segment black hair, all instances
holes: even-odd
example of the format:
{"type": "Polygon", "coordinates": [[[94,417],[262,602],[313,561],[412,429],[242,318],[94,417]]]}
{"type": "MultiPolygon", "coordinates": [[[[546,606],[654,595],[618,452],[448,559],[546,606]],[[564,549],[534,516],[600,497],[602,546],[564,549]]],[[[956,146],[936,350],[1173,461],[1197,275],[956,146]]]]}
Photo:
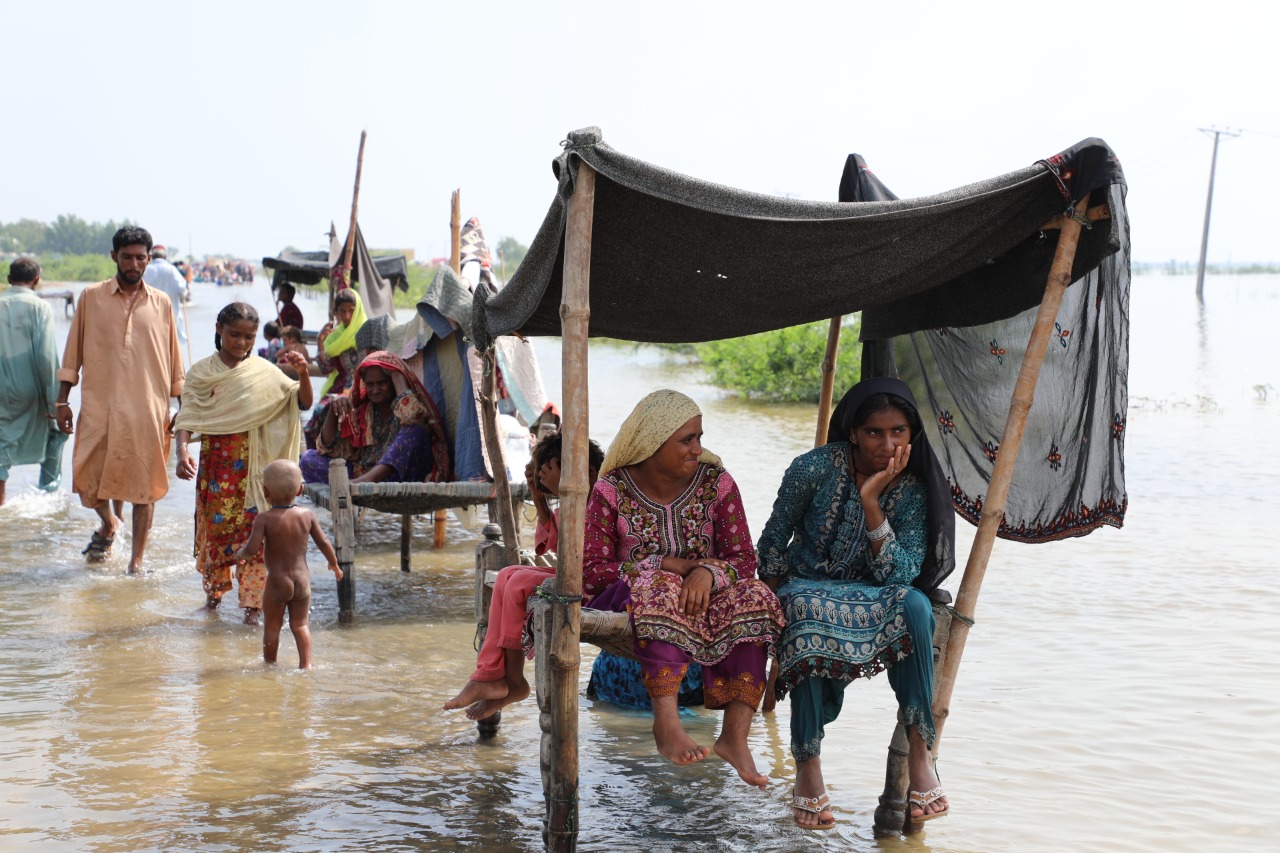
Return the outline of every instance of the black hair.
{"type": "MultiPolygon", "coordinates": [[[[545,436],[537,442],[532,453],[535,474],[544,465],[554,459],[560,459],[562,451],[562,434],[559,430],[545,436]]],[[[598,472],[603,463],[605,454],[599,444],[593,440],[589,440],[588,451],[588,468],[598,472]]]]}
{"type": "Polygon", "coordinates": [[[149,253],[153,245],[153,238],[147,230],[135,225],[125,225],[116,231],[112,239],[113,252],[130,245],[144,245],[149,253]]]}
{"type": "Polygon", "coordinates": [[[855,412],[846,435],[860,427],[874,414],[891,408],[898,409],[906,415],[912,434],[912,439],[923,431],[923,423],[918,411],[912,403],[905,399],[892,393],[883,392],[871,395],[864,400],[855,412]]]}
{"type": "Polygon", "coordinates": [[[293,326],[287,325],[279,328],[279,337],[283,340],[295,341],[300,343],[305,342],[301,330],[293,326]]]}
{"type": "Polygon", "coordinates": [[[335,295],[334,301],[335,309],[337,305],[345,303],[357,304],[357,296],[354,290],[350,288],[341,288],[335,295]]]}
{"type": "Polygon", "coordinates": [[[265,323],[263,327],[264,335],[268,338],[280,338],[280,328],[274,320],[265,323]]]}
{"type": "Polygon", "coordinates": [[[14,284],[25,284],[37,281],[41,275],[41,269],[37,261],[33,258],[20,257],[12,261],[9,268],[9,281],[14,284]]]}
{"type": "Polygon", "coordinates": [[[296,289],[290,282],[281,282],[277,288],[277,292],[281,293],[287,289],[291,296],[296,295],[296,289]]]}
{"type": "MultiPolygon", "coordinates": [[[[217,316],[217,324],[223,326],[238,320],[247,320],[257,325],[259,321],[259,316],[255,308],[243,302],[233,302],[224,307],[217,316]]],[[[215,349],[220,352],[222,342],[221,335],[215,329],[215,349]]]]}

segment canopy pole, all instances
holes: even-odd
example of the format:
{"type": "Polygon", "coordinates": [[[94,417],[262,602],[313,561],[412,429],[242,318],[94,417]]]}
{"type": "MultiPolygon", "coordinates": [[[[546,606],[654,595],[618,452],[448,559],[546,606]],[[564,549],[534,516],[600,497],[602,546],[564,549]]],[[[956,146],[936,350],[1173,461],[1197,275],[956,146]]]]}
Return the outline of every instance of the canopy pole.
{"type": "MultiPolygon", "coordinates": [[[[454,190],[451,196],[450,230],[451,240],[450,265],[455,274],[460,276],[461,268],[461,203],[460,188],[454,190]]],[[[433,546],[437,549],[444,547],[446,537],[447,511],[443,509],[436,509],[433,518],[433,546]]],[[[508,518],[502,513],[500,500],[498,514],[500,524],[503,528],[504,548],[511,549],[507,553],[509,557],[519,548],[513,518],[508,531],[508,518]]],[[[493,394],[492,388],[486,390],[484,377],[482,380],[481,400],[491,399],[493,394]]],[[[497,467],[503,467],[505,482],[505,466],[493,462],[491,448],[491,466],[495,471],[495,484],[497,467]]],[[[484,412],[486,419],[491,415],[486,402],[484,412]]],[[[509,486],[506,491],[506,503],[510,505],[509,486]]],[[[513,559],[503,565],[515,565],[519,560],[513,559]]],[[[488,442],[488,430],[486,421],[486,442],[488,442]]],[[[486,363],[485,368],[487,373],[490,366],[486,363]]]]}
{"type": "MultiPolygon", "coordinates": [[[[937,736],[933,749],[936,757],[943,727],[949,714],[951,698],[981,586],[996,534],[1003,519],[1008,491],[1043,360],[1054,329],[1055,320],[1064,294],[1072,281],[1072,269],[1082,223],[1076,218],[1063,214],[1055,253],[1038,313],[1036,317],[1013,393],[1005,428],[993,470],[977,531],[957,595],[954,611],[959,618],[952,621],[943,668],[939,678],[932,710],[937,736]]],[[[1087,194],[1074,208],[1077,217],[1087,209],[1087,194]]]]}
{"type": "Polygon", "coordinates": [[[821,368],[821,383],[818,415],[815,439],[815,447],[824,446],[827,442],[828,427],[832,408],[834,381],[838,357],[838,350],[843,316],[837,316],[830,319],[826,348],[821,368]]]}
{"type": "MultiPolygon", "coordinates": [[[[505,565],[519,565],[519,542],[502,444],[497,427],[496,414],[496,376],[497,366],[495,349],[492,347],[480,354],[483,366],[480,394],[484,435],[487,453],[493,473],[498,520],[502,531],[505,565]]],[[[444,509],[436,510],[436,535],[443,541],[444,509]]],[[[442,541],[436,547],[444,545],[442,541]]]]}
{"type": "Polygon", "coordinates": [[[362,130],[360,140],[354,186],[349,227],[343,261],[343,269],[349,285],[354,245],[354,241],[357,218],[358,200],[361,178],[363,157],[367,132],[362,130]]]}
{"type": "Polygon", "coordinates": [[[556,584],[558,598],[552,605],[552,633],[550,658],[552,723],[550,735],[551,772],[548,796],[547,849],[553,853],[571,853],[576,847],[578,815],[578,689],[580,662],[579,644],[585,511],[588,494],[588,443],[589,437],[588,350],[590,271],[596,173],[585,163],[579,162],[573,194],[569,197],[565,241],[561,314],[562,330],[562,384],[563,426],[560,530],[556,584]]]}

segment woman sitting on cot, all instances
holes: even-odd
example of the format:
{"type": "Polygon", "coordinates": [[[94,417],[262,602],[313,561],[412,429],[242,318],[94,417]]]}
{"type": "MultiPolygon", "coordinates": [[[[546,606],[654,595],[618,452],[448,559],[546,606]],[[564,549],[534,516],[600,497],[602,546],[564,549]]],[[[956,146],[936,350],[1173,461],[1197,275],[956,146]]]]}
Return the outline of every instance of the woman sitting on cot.
{"type": "Polygon", "coordinates": [[[764,789],[769,778],[757,770],[746,740],[752,717],[764,693],[766,657],[785,625],[776,596],[755,577],[757,561],[738,488],[718,458],[702,448],[702,414],[694,400],[674,390],[658,390],[640,401],[623,424],[606,457],[586,509],[582,588],[596,609],[630,612],[643,683],[651,698],[654,716],[653,731],[659,753],[680,766],[702,760],[711,753],[684,730],[678,718],[677,692],[692,660],[703,665],[705,707],[724,711],[723,728],[714,748],[748,784],[764,789]]]}
{"type": "Polygon", "coordinates": [[[906,385],[897,379],[867,379],[852,387],[831,417],[827,444],[797,457],[786,471],[770,518],[759,541],[760,575],[777,592],[786,616],[786,629],[779,651],[778,695],[791,694],[791,748],[798,770],[792,803],[796,825],[809,830],[829,829],[835,825],[819,761],[825,726],[838,718],[846,686],[854,679],[872,676],[886,668],[908,733],[911,823],[945,816],[949,807],[930,759],[935,732],[931,711],[933,698],[933,612],[927,596],[953,568],[954,518],[947,481],[928,443],[916,405],[906,385]]]}
{"type": "Polygon", "coordinates": [[[354,483],[448,481],[452,476],[448,441],[438,409],[418,378],[402,359],[390,352],[377,351],[367,355],[356,370],[350,396],[332,397],[326,410],[324,422],[317,437],[317,448],[304,453],[300,461],[305,481],[311,483],[328,483],[329,459],[342,458],[348,462],[348,471],[354,483]]]}
{"type": "MultiPolygon", "coordinates": [[[[506,567],[498,573],[491,600],[485,637],[477,658],[477,667],[466,687],[442,707],[447,710],[465,708],[467,717],[474,720],[487,718],[509,704],[526,698],[530,691],[524,672],[525,649],[521,646],[528,599],[543,582],[556,574],[555,559],[558,546],[559,510],[551,511],[546,496],[558,497],[559,493],[562,436],[557,431],[538,441],[526,472],[526,478],[538,516],[535,532],[535,552],[540,565],[506,567]]],[[[589,478],[594,483],[604,456],[600,446],[592,441],[589,445],[589,478]]]]}

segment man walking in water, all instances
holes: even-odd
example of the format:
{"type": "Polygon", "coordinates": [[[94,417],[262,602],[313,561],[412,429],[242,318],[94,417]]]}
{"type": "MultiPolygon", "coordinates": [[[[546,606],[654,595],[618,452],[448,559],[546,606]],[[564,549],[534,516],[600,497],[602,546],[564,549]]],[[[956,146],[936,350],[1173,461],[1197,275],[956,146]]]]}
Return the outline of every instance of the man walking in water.
{"type": "Polygon", "coordinates": [[[58,427],[65,433],[72,433],[72,411],[68,401],[71,389],[82,377],[81,404],[73,456],[73,488],[85,506],[95,510],[101,522],[84,551],[92,564],[107,560],[120,525],[123,502],[132,503],[132,553],[128,568],[131,574],[140,570],[156,502],[168,492],[169,397],[181,398],[185,377],[170,297],[142,282],[153,241],[146,229],[127,225],[114,234],[111,256],[117,267],[116,277],[86,288],[79,297],[59,374],[58,427]]]}
{"type": "Polygon", "coordinates": [[[166,294],[171,300],[179,341],[185,343],[189,337],[183,317],[182,306],[187,289],[187,284],[184,277],[173,264],[167,260],[167,251],[165,246],[157,244],[150,249],[151,260],[144,272],[143,279],[146,284],[166,294]]]}
{"type": "Polygon", "coordinates": [[[0,296],[0,507],[4,504],[9,470],[13,465],[41,463],[39,486],[44,491],[55,491],[60,483],[63,453],[67,436],[56,428],[55,402],[58,394],[57,370],[59,366],[52,312],[47,303],[34,293],[40,279],[40,267],[33,258],[19,258],[11,262],[8,279],[11,288],[0,296]]]}

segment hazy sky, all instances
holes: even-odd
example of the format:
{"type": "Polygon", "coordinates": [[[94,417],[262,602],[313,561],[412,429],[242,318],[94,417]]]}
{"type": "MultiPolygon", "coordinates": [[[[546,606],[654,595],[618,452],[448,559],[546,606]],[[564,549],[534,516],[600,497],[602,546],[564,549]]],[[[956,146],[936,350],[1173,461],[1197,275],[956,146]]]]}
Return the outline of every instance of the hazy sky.
{"type": "Polygon", "coordinates": [[[0,139],[0,222],[73,213],[90,220],[131,218],[179,249],[260,257],[290,245],[317,249],[332,219],[345,232],[360,129],[369,131],[360,200],[361,226],[374,247],[413,247],[424,257],[447,254],[450,191],[462,188],[464,216],[478,215],[491,242],[508,235],[529,244],[555,191],[550,164],[568,130],[594,124],[623,153],[701,178],[760,192],[834,201],[845,156],[856,150],[900,197],[926,195],[1020,168],[1089,136],[1103,137],[1119,155],[1127,175],[1135,261],[1197,258],[1212,142],[1196,128],[1213,124],[1253,131],[1221,143],[1209,260],[1280,261],[1274,200],[1280,193],[1275,4],[1226,0],[1209,3],[847,2],[467,2],[77,2],[5,0],[0,53],[5,133],[0,139]]]}

